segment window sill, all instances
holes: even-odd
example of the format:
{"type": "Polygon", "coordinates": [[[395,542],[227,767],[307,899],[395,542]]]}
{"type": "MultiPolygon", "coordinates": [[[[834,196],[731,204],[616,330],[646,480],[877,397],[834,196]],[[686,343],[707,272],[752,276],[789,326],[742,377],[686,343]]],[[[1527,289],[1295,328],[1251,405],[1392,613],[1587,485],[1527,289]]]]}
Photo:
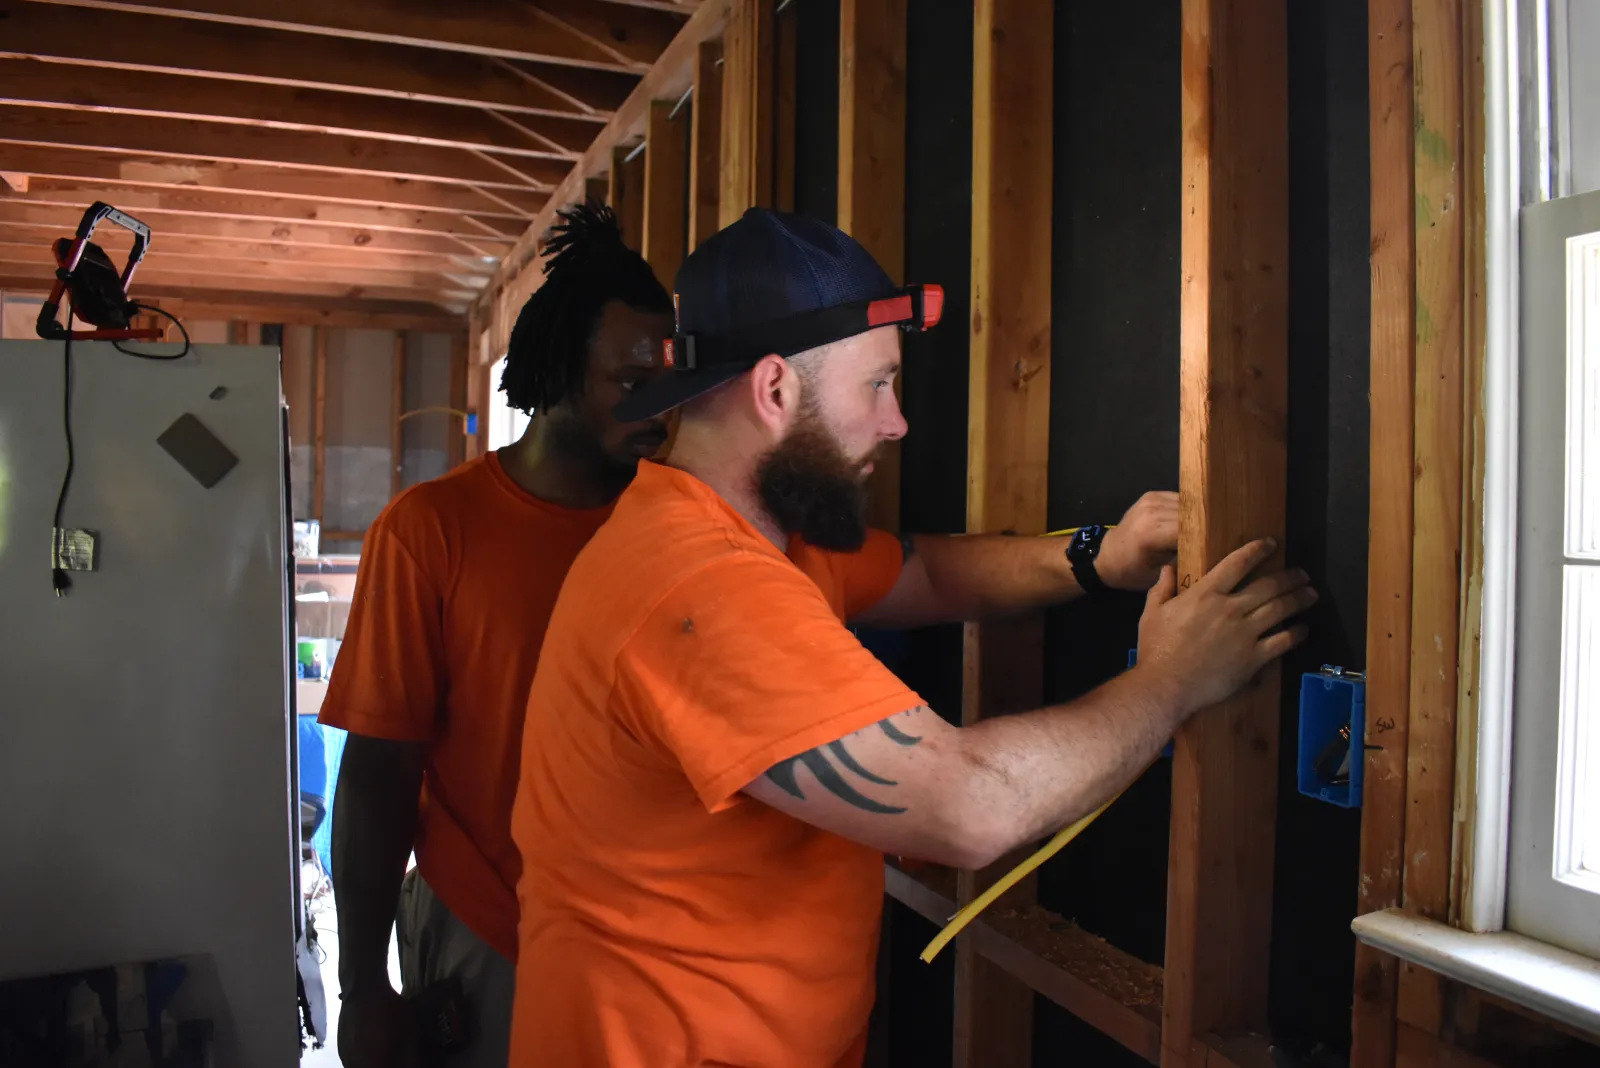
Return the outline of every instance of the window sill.
{"type": "Polygon", "coordinates": [[[1355,918],[1351,927],[1360,941],[1414,964],[1528,1008],[1590,1033],[1600,1034],[1600,962],[1511,932],[1474,934],[1393,908],[1355,918]]]}

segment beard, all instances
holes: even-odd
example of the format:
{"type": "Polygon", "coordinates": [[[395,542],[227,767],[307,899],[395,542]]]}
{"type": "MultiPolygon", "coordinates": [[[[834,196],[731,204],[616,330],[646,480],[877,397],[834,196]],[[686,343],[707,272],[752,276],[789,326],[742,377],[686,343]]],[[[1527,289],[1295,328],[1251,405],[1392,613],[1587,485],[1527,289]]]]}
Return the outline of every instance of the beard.
{"type": "Polygon", "coordinates": [[[867,459],[855,460],[846,455],[814,406],[804,403],[794,428],[758,464],[755,475],[759,496],[768,513],[785,533],[800,536],[817,548],[835,551],[859,550],[866,540],[866,492],[862,471],[867,459]]]}

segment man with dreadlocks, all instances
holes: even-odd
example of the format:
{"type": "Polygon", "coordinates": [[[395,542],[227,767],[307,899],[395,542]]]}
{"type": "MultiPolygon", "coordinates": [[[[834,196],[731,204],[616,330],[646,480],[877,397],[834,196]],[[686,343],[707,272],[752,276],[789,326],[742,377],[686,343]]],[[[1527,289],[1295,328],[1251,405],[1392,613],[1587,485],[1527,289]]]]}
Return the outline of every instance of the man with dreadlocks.
{"type": "Polygon", "coordinates": [[[662,418],[620,423],[610,410],[636,386],[659,372],[661,343],[672,329],[672,301],[643,259],[625,246],[611,211],[584,206],[564,214],[546,250],[543,286],[525,303],[511,336],[502,386],[511,405],[533,416],[521,440],[399,495],[368,530],[347,634],[320,721],[349,731],[334,806],[332,862],[340,929],[339,1053],[346,1068],[407,1065],[418,1056],[418,1031],[388,976],[389,931],[397,924],[403,989],[407,997],[442,982],[458,983],[472,1018],[475,1041],[450,1064],[505,1066],[516,949],[518,854],[508,831],[526,698],[548,619],[568,565],[603,521],[642,457],[650,457],[667,438],[662,418]],[[418,868],[405,870],[414,849],[418,868]]]}

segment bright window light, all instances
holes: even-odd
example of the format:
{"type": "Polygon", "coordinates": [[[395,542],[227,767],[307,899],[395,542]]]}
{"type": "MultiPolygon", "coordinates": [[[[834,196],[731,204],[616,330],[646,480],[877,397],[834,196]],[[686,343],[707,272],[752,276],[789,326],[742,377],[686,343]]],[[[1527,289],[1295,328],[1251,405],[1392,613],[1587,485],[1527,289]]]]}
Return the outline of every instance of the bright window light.
{"type": "Polygon", "coordinates": [[[1558,771],[1553,859],[1556,880],[1600,895],[1600,232],[1567,239],[1567,362],[1566,479],[1558,771]]]}
{"type": "Polygon", "coordinates": [[[488,449],[493,450],[510,445],[521,437],[529,422],[529,415],[508,406],[505,394],[499,389],[506,358],[502,357],[490,367],[490,392],[488,434],[488,449]]]}
{"type": "Polygon", "coordinates": [[[1567,465],[1565,554],[1569,558],[1600,562],[1600,232],[1567,239],[1567,373],[1568,377],[1566,449],[1567,465]]]}
{"type": "Polygon", "coordinates": [[[1584,890],[1600,894],[1600,741],[1600,643],[1600,566],[1568,564],[1565,568],[1562,635],[1560,715],[1556,823],[1553,854],[1555,879],[1584,890]]]}

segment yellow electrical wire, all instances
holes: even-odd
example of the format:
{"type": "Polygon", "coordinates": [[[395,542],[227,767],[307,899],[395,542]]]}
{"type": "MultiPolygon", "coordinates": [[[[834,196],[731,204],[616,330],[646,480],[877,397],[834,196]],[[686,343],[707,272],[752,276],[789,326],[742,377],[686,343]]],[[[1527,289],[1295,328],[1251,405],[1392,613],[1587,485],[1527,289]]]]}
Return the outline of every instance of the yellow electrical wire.
{"type": "Polygon", "coordinates": [[[405,412],[398,417],[401,422],[418,415],[433,413],[442,413],[454,415],[465,418],[470,416],[469,412],[446,406],[429,406],[405,412]]]}
{"type": "Polygon", "coordinates": [[[970,903],[960,910],[922,951],[921,959],[928,963],[975,918],[998,898],[1062,849],[1092,823],[1122,794],[1120,792],[1096,810],[1057,833],[1046,845],[1016,866],[970,903]]]}
{"type": "MultiPolygon", "coordinates": [[[[1121,796],[1120,792],[1093,812],[1060,831],[1044,846],[1017,865],[971,902],[957,912],[921,953],[921,959],[928,963],[959,934],[968,924],[1006,892],[1060,851],[1111,806],[1121,796]]],[[[1049,532],[1048,537],[1071,536],[1083,528],[1076,527],[1049,532]]]]}

